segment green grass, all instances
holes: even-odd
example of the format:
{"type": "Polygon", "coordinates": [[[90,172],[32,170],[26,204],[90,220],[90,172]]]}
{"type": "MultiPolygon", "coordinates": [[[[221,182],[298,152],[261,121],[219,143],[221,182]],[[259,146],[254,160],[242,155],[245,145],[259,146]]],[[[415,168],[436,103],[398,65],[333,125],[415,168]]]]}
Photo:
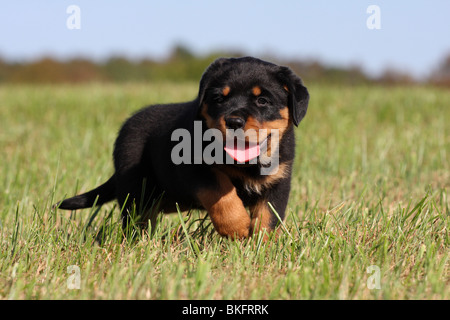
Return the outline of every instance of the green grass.
{"type": "Polygon", "coordinates": [[[112,147],[119,125],[135,110],[147,104],[183,101],[194,98],[197,92],[197,83],[167,84],[152,84],[59,86],[1,86],[0,94],[0,298],[5,299],[449,299],[449,219],[450,153],[450,93],[433,88],[343,87],[310,86],[311,100],[308,114],[297,130],[298,142],[292,189],[284,230],[280,237],[263,243],[257,238],[244,241],[233,241],[221,238],[214,233],[209,220],[203,212],[165,215],[152,235],[132,229],[124,236],[119,223],[120,209],[113,202],[100,208],[73,212],[51,210],[51,205],[59,199],[96,186],[112,174],[112,147]],[[80,269],[80,290],[68,289],[68,267],[74,265],[80,269]],[[381,289],[370,289],[368,285],[376,275],[369,266],[379,267],[381,289]]]}

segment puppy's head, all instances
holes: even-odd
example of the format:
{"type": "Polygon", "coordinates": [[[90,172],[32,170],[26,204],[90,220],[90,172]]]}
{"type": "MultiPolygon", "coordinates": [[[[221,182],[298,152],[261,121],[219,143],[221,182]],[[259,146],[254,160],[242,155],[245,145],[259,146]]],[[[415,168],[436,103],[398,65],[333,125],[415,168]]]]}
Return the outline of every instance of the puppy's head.
{"type": "MultiPolygon", "coordinates": [[[[280,141],[283,134],[289,126],[293,125],[297,126],[306,114],[309,99],[309,95],[300,78],[293,73],[289,68],[280,66],[250,57],[242,58],[221,58],[212,63],[203,74],[200,84],[199,95],[199,114],[205,121],[208,128],[214,128],[221,131],[224,141],[228,142],[243,133],[244,144],[241,149],[248,156],[240,159],[235,158],[239,151],[234,147],[225,148],[228,154],[240,162],[246,162],[258,155],[261,146],[266,146],[276,130],[280,141]]],[[[270,147],[266,150],[270,153],[270,147]]]]}

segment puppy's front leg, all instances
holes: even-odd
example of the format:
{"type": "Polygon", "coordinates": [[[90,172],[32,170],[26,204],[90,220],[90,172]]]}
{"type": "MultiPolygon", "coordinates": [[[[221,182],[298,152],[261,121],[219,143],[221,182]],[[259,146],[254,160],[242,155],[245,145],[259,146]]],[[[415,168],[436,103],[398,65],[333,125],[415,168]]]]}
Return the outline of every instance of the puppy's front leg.
{"type": "MultiPolygon", "coordinates": [[[[274,185],[267,196],[267,198],[260,199],[257,203],[250,207],[251,217],[252,217],[251,224],[251,235],[263,231],[267,232],[263,239],[268,240],[268,234],[274,231],[279,221],[278,218],[268,205],[269,201],[283,222],[285,216],[285,212],[288,201],[290,189],[290,177],[287,176],[274,185]]],[[[277,229],[277,235],[280,233],[281,229],[277,229]]]]}
{"type": "Polygon", "coordinates": [[[262,232],[267,231],[265,232],[270,233],[273,229],[273,215],[268,206],[266,198],[262,200],[258,201],[255,205],[250,207],[251,217],[252,217],[251,222],[251,234],[257,233],[261,231],[262,232]]]}
{"type": "Polygon", "coordinates": [[[241,200],[237,194],[236,189],[228,177],[220,171],[215,171],[217,182],[217,188],[208,189],[202,189],[197,193],[197,197],[200,203],[208,212],[215,229],[220,235],[233,238],[245,238],[249,236],[250,223],[251,221],[249,216],[241,200]]]}

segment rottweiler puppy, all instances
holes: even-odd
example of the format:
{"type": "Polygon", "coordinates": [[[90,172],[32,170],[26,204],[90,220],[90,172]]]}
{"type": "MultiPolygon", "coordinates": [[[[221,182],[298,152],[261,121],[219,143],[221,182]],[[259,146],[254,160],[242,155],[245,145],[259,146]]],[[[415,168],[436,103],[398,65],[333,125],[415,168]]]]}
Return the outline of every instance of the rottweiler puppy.
{"type": "Polygon", "coordinates": [[[291,172],[295,154],[295,142],[294,127],[298,125],[305,115],[308,107],[309,94],[301,79],[288,67],[280,66],[251,57],[237,58],[219,58],[207,68],[201,79],[197,98],[191,102],[148,106],[131,116],[123,125],[116,140],[113,154],[115,173],[105,183],[90,191],[59,202],[56,206],[61,209],[72,210],[101,205],[116,198],[122,210],[123,223],[126,227],[130,212],[134,212],[154,223],[158,213],[176,212],[176,203],[182,211],[193,209],[203,209],[207,211],[215,229],[220,235],[232,238],[246,238],[259,231],[272,232],[276,227],[279,220],[267,203],[273,206],[280,218],[284,218],[290,191],[291,172]]]}

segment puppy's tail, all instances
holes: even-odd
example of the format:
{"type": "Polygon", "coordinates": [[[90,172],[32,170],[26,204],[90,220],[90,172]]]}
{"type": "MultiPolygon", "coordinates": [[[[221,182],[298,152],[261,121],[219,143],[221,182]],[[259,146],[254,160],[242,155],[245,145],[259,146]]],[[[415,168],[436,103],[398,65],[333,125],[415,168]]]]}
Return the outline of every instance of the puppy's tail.
{"type": "Polygon", "coordinates": [[[99,206],[116,198],[116,186],[115,175],[113,175],[108,181],[96,188],[90,191],[59,202],[52,207],[56,208],[70,210],[81,209],[91,207],[95,205],[99,206]]]}

